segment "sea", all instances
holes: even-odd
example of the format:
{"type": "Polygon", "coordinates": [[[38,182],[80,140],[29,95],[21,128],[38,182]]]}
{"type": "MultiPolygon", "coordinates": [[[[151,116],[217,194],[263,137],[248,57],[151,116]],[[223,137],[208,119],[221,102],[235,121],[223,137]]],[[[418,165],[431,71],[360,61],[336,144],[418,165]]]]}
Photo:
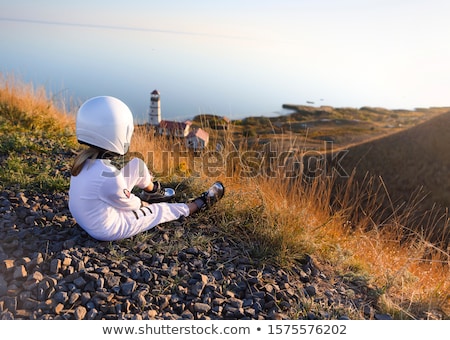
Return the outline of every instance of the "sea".
{"type": "Polygon", "coordinates": [[[287,114],[281,106],[285,103],[304,103],[308,100],[306,87],[301,79],[291,76],[296,67],[289,65],[290,59],[281,45],[238,37],[115,27],[76,25],[34,21],[0,20],[1,63],[0,71],[4,77],[12,77],[23,82],[31,83],[36,87],[44,87],[50,98],[66,106],[69,112],[75,110],[88,98],[100,95],[111,95],[123,100],[131,109],[137,123],[145,123],[148,119],[151,92],[156,89],[160,92],[162,117],[166,119],[183,121],[199,114],[213,114],[235,119],[251,116],[270,116],[287,114]]]}

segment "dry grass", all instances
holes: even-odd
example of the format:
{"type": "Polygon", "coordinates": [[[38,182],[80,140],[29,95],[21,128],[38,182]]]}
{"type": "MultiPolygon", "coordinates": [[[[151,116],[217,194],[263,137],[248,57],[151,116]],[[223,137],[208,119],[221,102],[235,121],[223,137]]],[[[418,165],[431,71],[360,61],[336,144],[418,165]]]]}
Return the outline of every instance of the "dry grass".
{"type": "MultiPolygon", "coordinates": [[[[450,256],[448,250],[442,248],[443,242],[436,244],[429,240],[438,228],[448,228],[448,218],[430,212],[419,220],[410,218],[420,202],[420,196],[413,198],[401,211],[392,206],[390,211],[379,203],[389,197],[385,183],[377,177],[368,177],[360,182],[353,176],[347,179],[340,192],[336,193],[336,179],[325,174],[306,181],[303,177],[290,177],[293,164],[284,161],[283,166],[272,166],[269,177],[263,169],[267,164],[263,158],[265,154],[261,150],[257,152],[245,143],[237,145],[230,140],[225,140],[218,176],[209,176],[189,167],[193,161],[182,161],[178,164],[171,164],[175,169],[183,167],[182,180],[192,179],[188,174],[196,172],[197,187],[205,187],[211,182],[220,178],[227,186],[227,195],[216,214],[215,222],[220,223],[224,230],[246,244],[247,253],[254,258],[288,268],[307,254],[314,254],[321,262],[333,267],[336,275],[358,275],[370,277],[369,281],[377,287],[381,297],[380,302],[386,310],[397,318],[409,318],[426,317],[434,311],[449,313],[450,304],[450,256]],[[421,222],[424,233],[419,233],[417,226],[421,222]]],[[[146,147],[145,139],[149,137],[139,136],[141,150],[149,150],[158,145],[157,150],[172,150],[172,144],[159,137],[150,137],[146,147]]],[[[270,148],[274,155],[279,154],[278,143],[270,148]]],[[[274,164],[281,164],[278,158],[274,164]]],[[[285,140],[279,145],[287,145],[285,140]]]]}
{"type": "Polygon", "coordinates": [[[36,90],[31,86],[17,80],[13,77],[6,78],[0,76],[0,161],[1,165],[0,180],[0,188],[11,186],[19,187],[23,190],[41,190],[45,188],[49,190],[65,190],[68,186],[68,182],[63,173],[69,166],[64,158],[67,151],[77,145],[74,133],[75,120],[74,116],[60,109],[59,105],[49,100],[43,87],[36,90]]]}
{"type": "Polygon", "coordinates": [[[35,88],[32,84],[28,84],[12,76],[5,76],[0,73],[0,109],[2,113],[1,120],[7,120],[13,125],[22,127],[26,129],[59,133],[64,131],[73,134],[75,123],[75,116],[70,112],[66,111],[67,103],[51,101],[44,87],[35,88]]]}

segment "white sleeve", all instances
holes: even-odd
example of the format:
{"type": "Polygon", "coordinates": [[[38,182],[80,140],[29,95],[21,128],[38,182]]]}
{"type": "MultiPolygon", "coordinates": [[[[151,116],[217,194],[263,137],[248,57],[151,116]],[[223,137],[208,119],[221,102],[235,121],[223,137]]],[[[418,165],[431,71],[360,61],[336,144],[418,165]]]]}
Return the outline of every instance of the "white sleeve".
{"type": "Polygon", "coordinates": [[[148,186],[154,179],[148,168],[143,160],[139,158],[134,158],[128,162],[120,171],[126,184],[126,186],[130,191],[136,186],[142,189],[148,186]]]}
{"type": "Polygon", "coordinates": [[[113,207],[118,209],[127,210],[138,210],[141,206],[141,202],[140,198],[131,193],[132,187],[128,187],[124,177],[121,173],[117,173],[117,175],[106,179],[102,184],[99,195],[100,199],[104,201],[113,207]]]}

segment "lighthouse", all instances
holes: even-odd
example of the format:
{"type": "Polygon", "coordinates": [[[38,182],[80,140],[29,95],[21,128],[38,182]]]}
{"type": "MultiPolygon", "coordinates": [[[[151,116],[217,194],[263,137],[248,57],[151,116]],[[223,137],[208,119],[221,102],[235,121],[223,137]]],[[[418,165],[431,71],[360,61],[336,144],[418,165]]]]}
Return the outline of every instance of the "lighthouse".
{"type": "Polygon", "coordinates": [[[150,109],[149,116],[150,122],[149,120],[150,125],[157,126],[160,124],[161,120],[161,113],[160,98],[160,94],[156,89],[151,93],[150,102],[150,109]]]}

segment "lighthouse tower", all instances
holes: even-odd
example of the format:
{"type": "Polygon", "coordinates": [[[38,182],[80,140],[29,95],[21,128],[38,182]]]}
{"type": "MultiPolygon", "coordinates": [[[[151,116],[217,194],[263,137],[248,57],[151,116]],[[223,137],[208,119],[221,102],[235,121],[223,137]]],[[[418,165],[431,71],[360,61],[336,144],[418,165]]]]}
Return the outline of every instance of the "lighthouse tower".
{"type": "Polygon", "coordinates": [[[150,125],[156,126],[160,124],[161,120],[161,113],[160,98],[160,94],[156,89],[151,93],[150,104],[150,109],[149,116],[150,122],[149,120],[150,125]]]}

